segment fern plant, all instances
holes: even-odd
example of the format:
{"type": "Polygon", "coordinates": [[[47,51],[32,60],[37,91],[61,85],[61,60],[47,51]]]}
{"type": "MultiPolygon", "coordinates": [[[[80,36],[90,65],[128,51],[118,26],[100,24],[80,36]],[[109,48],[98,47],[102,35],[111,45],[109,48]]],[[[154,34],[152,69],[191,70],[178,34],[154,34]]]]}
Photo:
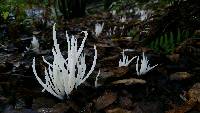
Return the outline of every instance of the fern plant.
{"type": "Polygon", "coordinates": [[[187,31],[183,31],[181,32],[179,28],[177,31],[177,34],[176,35],[171,32],[169,34],[165,34],[163,35],[159,38],[157,38],[150,43],[149,46],[149,47],[153,49],[157,52],[161,52],[161,51],[166,54],[169,54],[175,49],[176,45],[180,44],[183,41],[189,36],[189,32],[187,31]]]}

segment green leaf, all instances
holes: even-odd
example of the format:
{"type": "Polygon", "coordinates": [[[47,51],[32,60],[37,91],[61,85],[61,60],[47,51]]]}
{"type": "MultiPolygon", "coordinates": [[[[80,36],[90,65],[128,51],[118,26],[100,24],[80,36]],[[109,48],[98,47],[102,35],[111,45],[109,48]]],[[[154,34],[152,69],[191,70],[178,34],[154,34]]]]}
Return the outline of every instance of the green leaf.
{"type": "Polygon", "coordinates": [[[154,49],[154,45],[155,45],[153,40],[150,44],[150,48],[154,49]]]}
{"type": "Polygon", "coordinates": [[[164,40],[163,47],[166,48],[167,48],[168,44],[168,37],[166,33],[164,36],[164,40]]]}
{"type": "Polygon", "coordinates": [[[2,15],[3,19],[6,20],[8,18],[9,14],[9,12],[5,11],[7,12],[3,12],[2,15]]]}
{"type": "Polygon", "coordinates": [[[164,38],[165,37],[161,36],[160,41],[160,46],[162,47],[164,43],[164,38]]]}
{"type": "Polygon", "coordinates": [[[180,43],[181,41],[181,33],[179,28],[178,30],[177,39],[176,43],[180,43]]]}
{"type": "Polygon", "coordinates": [[[170,38],[169,43],[170,45],[174,44],[174,41],[173,34],[174,33],[170,32],[170,38]]]}
{"type": "Polygon", "coordinates": [[[155,46],[153,47],[158,48],[159,44],[159,38],[156,38],[155,45],[155,46]]]}

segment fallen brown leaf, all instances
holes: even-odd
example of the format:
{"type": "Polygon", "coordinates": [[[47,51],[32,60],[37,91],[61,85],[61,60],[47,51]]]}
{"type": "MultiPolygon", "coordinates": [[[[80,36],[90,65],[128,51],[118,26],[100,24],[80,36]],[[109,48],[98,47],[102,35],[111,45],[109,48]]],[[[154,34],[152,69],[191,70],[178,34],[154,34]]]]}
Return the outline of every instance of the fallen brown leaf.
{"type": "Polygon", "coordinates": [[[111,83],[114,84],[123,84],[127,85],[136,84],[144,84],[147,82],[145,80],[133,78],[128,79],[118,80],[111,83]]]}
{"type": "Polygon", "coordinates": [[[177,72],[170,75],[170,80],[182,80],[190,78],[192,75],[187,72],[177,72]]]}
{"type": "Polygon", "coordinates": [[[107,110],[106,109],[106,113],[134,113],[130,111],[125,109],[119,108],[116,108],[107,110]]]}
{"type": "Polygon", "coordinates": [[[104,96],[101,96],[95,100],[94,99],[95,107],[98,111],[99,110],[100,110],[108,106],[114,102],[117,98],[117,94],[112,92],[107,92],[102,95],[104,96]]]}

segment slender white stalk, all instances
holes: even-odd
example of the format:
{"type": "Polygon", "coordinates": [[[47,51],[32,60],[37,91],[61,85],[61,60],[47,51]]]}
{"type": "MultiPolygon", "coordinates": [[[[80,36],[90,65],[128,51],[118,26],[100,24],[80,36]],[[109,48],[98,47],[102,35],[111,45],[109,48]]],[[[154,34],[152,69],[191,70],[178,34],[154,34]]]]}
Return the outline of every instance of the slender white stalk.
{"type": "Polygon", "coordinates": [[[98,78],[100,74],[100,69],[96,77],[95,82],[95,87],[98,87],[98,78]]]}

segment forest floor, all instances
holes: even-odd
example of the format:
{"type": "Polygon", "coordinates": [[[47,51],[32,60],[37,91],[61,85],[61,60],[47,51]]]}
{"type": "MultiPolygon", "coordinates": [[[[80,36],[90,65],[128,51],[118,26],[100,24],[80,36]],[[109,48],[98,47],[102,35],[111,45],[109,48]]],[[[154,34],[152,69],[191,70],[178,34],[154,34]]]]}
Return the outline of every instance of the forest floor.
{"type": "Polygon", "coordinates": [[[19,32],[20,26],[12,26],[16,29],[10,34],[13,38],[18,33],[20,38],[7,40],[4,40],[0,47],[0,112],[7,113],[200,113],[200,59],[200,36],[198,28],[192,35],[187,35],[184,40],[175,45],[168,42],[161,42],[162,39],[156,42],[155,36],[162,36],[158,33],[162,30],[173,28],[173,23],[169,22],[165,28],[155,29],[159,26],[158,24],[165,26],[166,18],[172,16],[170,15],[174,10],[174,6],[170,8],[165,8],[160,12],[165,12],[165,15],[157,17],[149,12],[148,19],[143,20],[141,16],[130,14],[131,10],[124,8],[122,12],[127,12],[126,16],[123,21],[123,15],[116,15],[111,12],[100,12],[80,18],[72,19],[65,21],[64,20],[57,22],[56,27],[58,41],[63,56],[67,57],[67,43],[65,35],[66,29],[69,35],[74,35],[78,40],[79,46],[83,38],[81,31],[88,31],[88,36],[85,43],[84,52],[86,56],[86,63],[90,69],[93,59],[94,52],[93,48],[96,44],[98,54],[96,66],[94,71],[90,77],[82,84],[72,91],[68,98],[61,101],[47,92],[42,92],[42,87],[38,82],[33,74],[32,65],[33,58],[36,57],[36,69],[39,76],[44,79],[44,70],[45,64],[42,60],[42,55],[49,61],[53,61],[52,49],[53,45],[52,26],[54,25],[49,26],[44,29],[40,23],[35,23],[32,29],[34,36],[38,39],[40,46],[37,52],[27,48],[31,47],[32,36],[28,36],[19,32]],[[127,66],[119,67],[119,60],[122,59],[122,51],[125,50],[125,54],[131,58],[135,56],[142,58],[142,52],[148,58],[151,66],[158,64],[157,66],[145,74],[138,76],[136,72],[136,58],[127,66]],[[104,24],[103,29],[99,36],[95,36],[95,23],[104,24]],[[98,87],[95,87],[95,79],[100,69],[100,75],[97,82],[98,87]],[[150,44],[150,41],[155,41],[153,48],[150,44]],[[164,23],[153,23],[162,21],[164,23]],[[162,46],[168,44],[164,49],[162,46]],[[190,37],[195,36],[195,38],[190,37]]]}

